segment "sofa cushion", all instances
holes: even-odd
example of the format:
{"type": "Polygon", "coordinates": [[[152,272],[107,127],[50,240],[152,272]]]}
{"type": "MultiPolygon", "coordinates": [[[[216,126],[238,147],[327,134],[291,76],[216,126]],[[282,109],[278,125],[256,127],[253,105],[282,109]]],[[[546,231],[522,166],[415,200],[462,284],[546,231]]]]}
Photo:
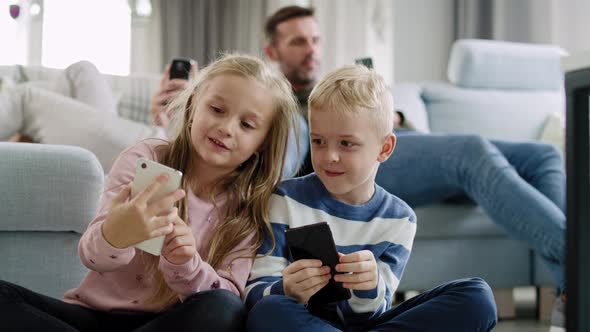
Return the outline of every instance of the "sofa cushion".
{"type": "Polygon", "coordinates": [[[90,152],[79,147],[42,144],[32,144],[0,142],[0,186],[5,194],[0,199],[0,231],[70,231],[82,233],[94,217],[100,196],[103,190],[104,173],[96,157],[90,152]]]}
{"type": "Polygon", "coordinates": [[[417,290],[423,291],[452,280],[469,277],[482,277],[493,288],[512,288],[518,286],[531,286],[531,256],[530,252],[524,243],[506,237],[500,238],[464,237],[451,240],[445,239],[416,239],[413,246],[412,253],[397,291],[417,290]]]}
{"type": "Polygon", "coordinates": [[[0,91],[6,88],[14,85],[23,81],[24,81],[24,76],[22,67],[19,65],[7,65],[3,66],[0,66],[0,91]]]}
{"type": "MultiPolygon", "coordinates": [[[[104,74],[106,80],[112,89],[115,100],[118,100],[118,113],[123,117],[138,122],[147,123],[151,123],[151,117],[149,108],[151,95],[156,92],[160,81],[160,74],[132,74],[128,76],[124,76],[104,74]]],[[[54,81],[63,69],[56,69],[37,66],[14,66],[21,69],[23,73],[19,76],[15,76],[14,69],[0,66],[0,75],[5,72],[11,74],[17,82],[29,81],[42,87],[49,87],[48,82],[54,81]]]]}
{"type": "Polygon", "coordinates": [[[124,76],[106,75],[108,80],[112,87],[120,96],[118,107],[118,111],[121,116],[134,121],[149,124],[152,122],[150,111],[150,102],[151,96],[158,90],[160,79],[160,75],[147,75],[136,75],[124,76]]]}
{"type": "Polygon", "coordinates": [[[505,237],[508,235],[492,221],[481,207],[471,204],[434,204],[427,207],[415,209],[419,226],[417,230],[416,239],[436,239],[481,238],[505,237]]]}
{"type": "Polygon", "coordinates": [[[395,85],[392,91],[394,102],[394,109],[402,112],[404,116],[408,126],[419,131],[426,133],[430,132],[428,121],[428,117],[425,105],[422,99],[422,89],[421,85],[412,83],[401,83],[395,85]]]}
{"type": "Polygon", "coordinates": [[[560,47],[548,45],[540,45],[488,40],[464,39],[455,42],[452,47],[448,65],[448,78],[450,82],[460,86],[470,88],[552,90],[559,90],[563,85],[563,74],[561,68],[561,57],[568,54],[560,47]]]}
{"type": "Polygon", "coordinates": [[[50,82],[54,80],[61,74],[63,70],[61,69],[50,68],[41,66],[22,66],[23,74],[23,81],[41,81],[50,82]]]}
{"type": "Polygon", "coordinates": [[[488,138],[511,140],[533,140],[539,138],[549,114],[556,112],[564,112],[565,105],[564,96],[561,90],[556,91],[538,90],[534,91],[520,90],[474,89],[462,88],[444,83],[429,83],[424,86],[422,95],[427,106],[430,128],[433,132],[463,134],[478,134],[488,138]]]}

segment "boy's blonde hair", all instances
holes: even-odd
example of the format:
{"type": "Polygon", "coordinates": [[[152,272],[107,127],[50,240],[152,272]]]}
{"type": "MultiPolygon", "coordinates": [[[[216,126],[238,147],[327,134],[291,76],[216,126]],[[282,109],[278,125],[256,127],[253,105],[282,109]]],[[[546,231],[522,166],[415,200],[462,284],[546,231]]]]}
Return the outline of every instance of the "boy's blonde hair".
{"type": "Polygon", "coordinates": [[[319,111],[354,112],[354,113],[365,112],[369,114],[374,125],[375,130],[381,135],[386,135],[392,132],[393,128],[393,101],[392,96],[383,78],[373,70],[361,65],[349,65],[340,68],[327,74],[314,88],[309,97],[309,112],[314,111],[319,111]]]}
{"type": "MultiPolygon", "coordinates": [[[[226,54],[200,71],[198,75],[178,97],[169,105],[169,112],[174,115],[171,125],[172,141],[162,146],[159,156],[160,162],[183,172],[182,186],[187,192],[188,186],[199,182],[186,176],[191,154],[196,152],[191,140],[191,124],[196,104],[195,99],[212,78],[222,75],[233,75],[257,81],[267,89],[273,100],[273,118],[267,135],[257,152],[247,160],[237,169],[226,176],[217,185],[223,187],[227,196],[227,211],[218,214],[224,218],[217,226],[211,242],[209,254],[202,258],[215,269],[220,268],[223,260],[232,254],[234,258],[255,257],[256,250],[261,246],[266,232],[271,236],[274,249],[274,239],[269,219],[270,198],[282,179],[285,163],[289,134],[292,129],[298,134],[297,121],[298,105],[287,80],[282,74],[256,57],[237,54],[226,54]],[[256,233],[253,246],[236,256],[234,248],[249,237],[252,233],[256,233]]],[[[150,267],[156,274],[158,288],[149,301],[167,306],[177,301],[177,294],[168,288],[161,273],[157,268],[157,257],[151,258],[150,267]]],[[[178,203],[180,217],[187,223],[187,196],[178,203]]]]}

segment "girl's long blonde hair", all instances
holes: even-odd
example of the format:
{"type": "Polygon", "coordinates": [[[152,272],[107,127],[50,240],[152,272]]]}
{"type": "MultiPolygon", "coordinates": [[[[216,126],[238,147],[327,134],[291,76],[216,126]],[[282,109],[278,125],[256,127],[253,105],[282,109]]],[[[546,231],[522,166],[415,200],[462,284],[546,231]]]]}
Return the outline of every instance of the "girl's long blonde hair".
{"type": "MultiPolygon", "coordinates": [[[[265,234],[271,236],[274,249],[274,238],[269,221],[270,201],[271,196],[282,179],[289,136],[292,129],[298,137],[297,121],[298,105],[292,93],[291,86],[283,75],[258,58],[237,54],[227,54],[204,68],[182,93],[169,105],[169,112],[174,115],[170,128],[173,138],[171,142],[159,146],[157,153],[160,162],[183,172],[182,187],[187,193],[189,185],[198,185],[198,179],[188,179],[187,172],[192,154],[196,153],[191,141],[191,123],[196,104],[193,100],[211,78],[221,75],[233,75],[255,80],[263,85],[270,93],[274,102],[273,119],[267,135],[258,151],[240,166],[217,183],[227,195],[227,211],[215,230],[207,257],[202,258],[215,269],[220,268],[223,261],[233,250],[239,244],[255,231],[254,244],[239,257],[255,257],[256,251],[262,244],[265,234]]],[[[156,288],[147,302],[161,305],[165,308],[175,303],[178,299],[177,294],[168,287],[158,269],[158,257],[146,255],[148,269],[154,272],[156,288]]],[[[187,196],[178,202],[179,214],[184,221],[188,222],[187,196]]]]}

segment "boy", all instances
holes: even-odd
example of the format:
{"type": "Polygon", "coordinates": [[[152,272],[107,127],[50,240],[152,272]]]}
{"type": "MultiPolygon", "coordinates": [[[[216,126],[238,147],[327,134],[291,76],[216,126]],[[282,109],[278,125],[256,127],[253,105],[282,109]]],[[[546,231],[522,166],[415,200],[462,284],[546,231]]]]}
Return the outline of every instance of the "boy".
{"type": "Polygon", "coordinates": [[[382,78],[373,71],[361,66],[347,66],[328,74],[313,90],[309,98],[309,117],[312,163],[315,173],[283,182],[273,197],[270,215],[276,246],[269,256],[262,255],[271,249],[272,241],[266,238],[253,267],[247,287],[246,304],[251,309],[248,320],[248,329],[252,331],[291,331],[393,329],[417,331],[489,331],[496,325],[496,308],[489,286],[479,278],[459,280],[445,284],[411,299],[391,309],[391,303],[410,253],[416,229],[416,216],[407,204],[375,184],[375,178],[379,164],[387,160],[394,150],[397,137],[393,134],[393,100],[382,78]],[[307,305],[309,298],[327,284],[331,276],[328,266],[322,266],[322,261],[306,259],[290,262],[284,234],[285,229],[326,221],[331,227],[338,250],[342,254],[335,271],[346,273],[336,275],[333,279],[352,291],[351,299],[321,306],[307,305]]]}

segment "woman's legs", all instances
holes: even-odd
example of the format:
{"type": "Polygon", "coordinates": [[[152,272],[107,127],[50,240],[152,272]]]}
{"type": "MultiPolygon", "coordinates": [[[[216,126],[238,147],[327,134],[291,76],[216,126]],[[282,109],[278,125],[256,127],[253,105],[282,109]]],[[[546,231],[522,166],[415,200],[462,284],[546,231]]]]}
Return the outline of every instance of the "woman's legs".
{"type": "Polygon", "coordinates": [[[0,141],[6,141],[14,137],[22,128],[24,123],[24,119],[21,107],[22,102],[16,94],[10,93],[11,89],[5,89],[0,92],[0,141]]]}
{"type": "Polygon", "coordinates": [[[12,119],[9,125],[0,123],[0,138],[13,136],[17,131],[25,134],[37,142],[49,144],[59,144],[79,146],[87,149],[95,154],[107,173],[113,162],[120,152],[140,140],[153,137],[167,139],[163,128],[150,126],[119,117],[115,114],[106,113],[67,97],[45,90],[26,85],[21,85],[0,93],[0,121],[6,117],[12,119]]]}
{"type": "Polygon", "coordinates": [[[496,325],[497,310],[492,292],[486,282],[478,278],[472,278],[453,281],[439,286],[410,299],[400,304],[382,315],[362,328],[363,331],[429,331],[478,332],[491,331],[496,325]]]}
{"type": "Polygon", "coordinates": [[[507,150],[510,160],[491,142],[478,136],[470,135],[432,135],[409,134],[398,136],[398,144],[391,158],[380,166],[376,179],[377,183],[390,192],[400,197],[414,207],[434,203],[465,194],[485,209],[492,219],[514,237],[524,241],[540,255],[552,269],[559,285],[563,286],[563,273],[565,246],[565,216],[561,204],[565,185],[562,166],[553,149],[540,144],[520,143],[499,143],[500,149],[507,150]],[[523,177],[532,182],[534,186],[528,183],[523,177]],[[511,165],[511,161],[516,164],[516,169],[511,165]],[[523,176],[517,171],[525,172],[523,176]],[[521,154],[525,157],[518,158],[521,154]]]}
{"type": "Polygon", "coordinates": [[[65,68],[55,80],[50,83],[49,90],[73,99],[85,104],[93,107],[99,111],[112,114],[117,114],[117,101],[113,94],[112,89],[105,78],[91,62],[85,61],[79,61],[65,68]]]}
{"type": "Polygon", "coordinates": [[[226,290],[212,290],[195,294],[190,297],[181,304],[162,314],[134,331],[138,332],[165,331],[183,332],[181,331],[217,331],[222,332],[243,331],[246,323],[247,313],[244,304],[238,296],[226,290]]]}

